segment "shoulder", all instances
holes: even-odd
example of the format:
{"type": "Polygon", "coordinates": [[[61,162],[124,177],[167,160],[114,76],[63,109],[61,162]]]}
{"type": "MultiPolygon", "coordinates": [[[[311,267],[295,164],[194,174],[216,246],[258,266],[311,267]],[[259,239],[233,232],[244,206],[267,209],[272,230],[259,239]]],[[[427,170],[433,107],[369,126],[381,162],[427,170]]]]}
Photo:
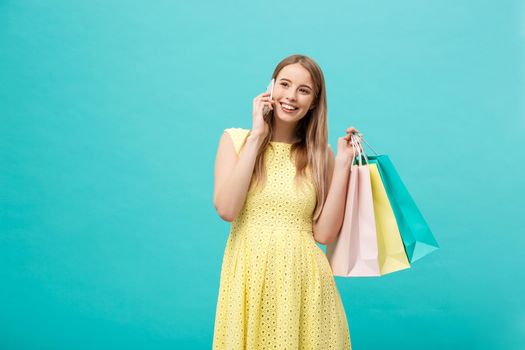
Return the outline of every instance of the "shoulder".
{"type": "Polygon", "coordinates": [[[234,127],[224,129],[223,135],[223,138],[227,136],[224,135],[229,135],[229,136],[237,154],[239,154],[241,148],[247,136],[250,131],[250,129],[234,127]]]}
{"type": "Polygon", "coordinates": [[[235,136],[247,134],[250,130],[250,129],[235,127],[232,127],[224,129],[224,133],[225,132],[232,136],[235,136]]]}

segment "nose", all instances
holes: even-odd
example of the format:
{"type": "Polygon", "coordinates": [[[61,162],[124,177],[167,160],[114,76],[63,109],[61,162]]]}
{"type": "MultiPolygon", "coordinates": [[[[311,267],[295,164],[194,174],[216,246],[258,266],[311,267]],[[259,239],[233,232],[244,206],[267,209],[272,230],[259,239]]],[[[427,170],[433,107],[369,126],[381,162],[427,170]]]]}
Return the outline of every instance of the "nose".
{"type": "Polygon", "coordinates": [[[296,99],[295,94],[293,93],[289,93],[285,95],[285,99],[291,101],[295,101],[296,99]]]}

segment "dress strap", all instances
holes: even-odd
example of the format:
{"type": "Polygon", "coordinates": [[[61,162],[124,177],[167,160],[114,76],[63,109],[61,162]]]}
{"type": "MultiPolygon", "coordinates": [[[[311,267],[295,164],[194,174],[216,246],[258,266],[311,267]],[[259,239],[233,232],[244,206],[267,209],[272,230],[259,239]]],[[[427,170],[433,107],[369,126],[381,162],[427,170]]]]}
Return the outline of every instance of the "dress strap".
{"type": "Polygon", "coordinates": [[[251,129],[237,128],[228,128],[224,130],[230,135],[230,136],[233,142],[237,155],[239,154],[241,149],[244,144],[250,130],[251,129]]]}

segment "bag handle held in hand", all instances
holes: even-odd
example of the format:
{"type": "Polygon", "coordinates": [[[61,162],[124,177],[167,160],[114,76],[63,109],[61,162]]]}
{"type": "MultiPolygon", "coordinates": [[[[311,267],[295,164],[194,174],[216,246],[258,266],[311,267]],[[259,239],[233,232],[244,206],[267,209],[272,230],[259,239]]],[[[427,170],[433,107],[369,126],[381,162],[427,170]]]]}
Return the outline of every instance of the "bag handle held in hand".
{"type": "Polygon", "coordinates": [[[366,162],[366,164],[369,164],[368,158],[365,152],[361,143],[361,136],[360,136],[353,134],[351,136],[352,143],[356,145],[356,148],[358,152],[359,161],[359,165],[362,166],[362,161],[361,156],[363,156],[366,162]]]}
{"type": "Polygon", "coordinates": [[[353,165],[356,158],[358,159],[357,165],[362,166],[362,163],[361,150],[356,139],[352,134],[351,137],[350,141],[353,149],[354,155],[354,160],[353,158],[352,163],[353,165]]]}
{"type": "MultiPolygon", "coordinates": [[[[364,141],[369,148],[373,151],[376,156],[380,156],[379,155],[365,139],[363,134],[359,133],[357,134],[352,134],[355,135],[360,140],[358,141],[364,141]]],[[[361,146],[363,144],[360,142],[361,146]]]]}

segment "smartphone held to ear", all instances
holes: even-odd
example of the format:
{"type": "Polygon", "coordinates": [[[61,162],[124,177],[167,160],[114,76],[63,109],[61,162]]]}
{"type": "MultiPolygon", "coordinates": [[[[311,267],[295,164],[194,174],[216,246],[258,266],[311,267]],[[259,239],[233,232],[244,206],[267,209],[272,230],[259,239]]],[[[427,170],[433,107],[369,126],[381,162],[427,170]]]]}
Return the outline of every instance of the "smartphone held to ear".
{"type": "MultiPolygon", "coordinates": [[[[273,91],[275,80],[276,79],[272,78],[267,88],[266,92],[269,92],[270,94],[270,100],[272,100],[273,96],[273,91]]],[[[265,106],[264,105],[263,111],[263,115],[266,115],[269,111],[270,110],[269,107],[265,106]]]]}

